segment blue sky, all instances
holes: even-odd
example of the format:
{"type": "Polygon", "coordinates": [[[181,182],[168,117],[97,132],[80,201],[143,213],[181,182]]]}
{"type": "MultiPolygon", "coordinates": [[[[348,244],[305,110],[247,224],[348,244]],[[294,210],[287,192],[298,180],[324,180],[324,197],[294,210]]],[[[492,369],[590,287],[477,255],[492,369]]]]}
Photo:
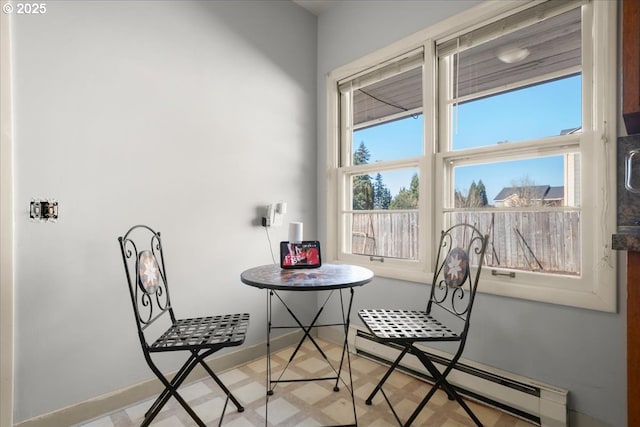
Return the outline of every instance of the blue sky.
{"type": "MultiPolygon", "coordinates": [[[[453,149],[487,146],[506,141],[513,143],[534,138],[558,135],[564,130],[581,126],[581,76],[573,76],[542,85],[534,86],[459,105],[454,126],[453,149]]],[[[563,160],[562,155],[519,161],[496,163],[457,168],[455,177],[456,189],[466,192],[473,181],[482,180],[485,185],[490,204],[503,187],[508,187],[525,179],[537,185],[563,186],[564,182],[563,160]]],[[[393,160],[422,155],[422,135],[423,117],[419,116],[357,131],[353,135],[354,151],[363,141],[371,154],[370,163],[383,160],[393,160]]],[[[408,188],[411,177],[415,170],[390,173],[383,173],[383,180],[394,196],[403,187],[408,188]]]]}

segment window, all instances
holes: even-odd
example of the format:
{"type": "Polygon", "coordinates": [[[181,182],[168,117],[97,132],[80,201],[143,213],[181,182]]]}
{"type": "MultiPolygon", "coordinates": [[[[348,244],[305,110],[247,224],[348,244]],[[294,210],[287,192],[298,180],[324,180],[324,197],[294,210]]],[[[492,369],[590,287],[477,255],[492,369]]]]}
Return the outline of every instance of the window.
{"type": "Polygon", "coordinates": [[[438,230],[460,222],[472,222],[490,236],[481,291],[517,297],[604,310],[615,310],[615,272],[609,243],[615,218],[611,208],[615,184],[611,153],[615,127],[615,34],[616,11],[614,2],[550,1],[506,11],[502,5],[481,5],[485,9],[494,7],[497,20],[477,23],[473,9],[437,28],[454,28],[447,33],[426,29],[422,42],[400,42],[382,53],[371,55],[355,76],[338,70],[330,75],[336,86],[328,91],[336,112],[330,116],[329,128],[339,129],[330,141],[328,224],[328,243],[338,260],[369,266],[380,276],[419,281],[428,280],[438,230]]]}
{"type": "MultiPolygon", "coordinates": [[[[578,7],[567,9],[561,2],[544,9],[549,17],[485,42],[486,27],[465,35],[463,48],[460,36],[438,46],[440,111],[443,122],[440,128],[440,150],[444,174],[450,177],[443,201],[444,223],[468,222],[476,224],[490,236],[486,265],[493,273],[512,277],[529,273],[546,273],[551,281],[559,276],[581,277],[581,238],[580,167],[575,167],[580,157],[581,145],[589,142],[582,133],[582,10],[578,7]]],[[[518,21],[525,21],[543,6],[521,12],[518,21]]],[[[564,286],[574,286],[565,279],[564,286]]]]}
{"type": "Polygon", "coordinates": [[[378,262],[396,263],[404,261],[415,262],[420,260],[419,230],[420,226],[419,195],[420,162],[424,155],[422,101],[422,75],[423,53],[420,49],[395,60],[391,64],[351,79],[345,84],[340,86],[341,120],[341,151],[343,158],[342,177],[343,200],[340,222],[345,237],[343,254],[378,262]]]}

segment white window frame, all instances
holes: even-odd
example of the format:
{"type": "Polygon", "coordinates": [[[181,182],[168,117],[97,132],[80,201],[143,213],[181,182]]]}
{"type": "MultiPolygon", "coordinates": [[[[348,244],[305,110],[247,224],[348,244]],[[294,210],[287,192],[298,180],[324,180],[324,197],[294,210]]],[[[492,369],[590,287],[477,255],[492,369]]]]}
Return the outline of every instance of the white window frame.
{"type": "MultiPolygon", "coordinates": [[[[424,283],[430,280],[435,237],[443,225],[444,197],[448,172],[444,164],[450,160],[462,161],[460,153],[439,151],[437,131],[443,124],[431,125],[443,119],[438,112],[438,97],[436,41],[454,37],[532,6],[541,2],[488,1],[332,72],[327,77],[327,225],[325,257],[332,260],[363,265],[371,269],[379,276],[424,283]],[[350,168],[340,168],[340,128],[338,83],[352,76],[380,66],[406,52],[423,47],[425,58],[423,72],[424,158],[399,161],[418,166],[420,182],[420,260],[411,262],[400,260],[370,261],[365,257],[341,253],[344,226],[340,218],[347,194],[345,179],[350,168]]],[[[583,109],[583,134],[563,138],[564,142],[575,137],[573,145],[580,148],[582,173],[581,209],[582,235],[582,272],[580,278],[564,277],[542,274],[518,274],[515,278],[491,275],[491,269],[484,269],[480,291],[492,294],[611,312],[616,311],[616,254],[611,248],[611,237],[615,228],[615,178],[616,102],[617,2],[591,1],[586,5],[582,20],[588,25],[593,22],[596,36],[593,40],[589,31],[583,32],[583,105],[593,105],[593,110],[583,109]]],[[[488,148],[479,148],[465,151],[477,156],[490,155],[488,148]]],[[[530,149],[527,142],[515,147],[513,154],[530,149]]]]}
{"type": "MultiPolygon", "coordinates": [[[[338,261],[367,266],[372,268],[378,275],[416,281],[422,280],[427,270],[426,265],[427,258],[421,246],[418,260],[399,259],[341,252],[339,248],[350,247],[351,225],[342,214],[352,212],[350,204],[352,189],[350,183],[351,176],[355,174],[370,174],[401,169],[414,169],[418,171],[419,177],[419,210],[420,223],[418,239],[420,243],[425,241],[427,227],[423,227],[423,221],[427,218],[424,201],[428,198],[425,193],[425,155],[420,156],[353,166],[349,160],[342,162],[350,164],[338,168],[337,191],[339,206],[343,207],[338,215],[337,222],[338,230],[342,230],[340,234],[344,240],[337,242],[338,261]]],[[[381,63],[372,68],[368,68],[360,74],[348,78],[352,79],[364,76],[367,85],[388,78],[390,74],[379,71],[390,64],[407,64],[400,67],[393,67],[392,74],[401,73],[416,68],[416,61],[425,54],[423,47],[419,46],[381,63]]],[[[341,105],[340,112],[341,116],[338,126],[340,135],[339,154],[342,159],[351,159],[353,151],[352,130],[350,126],[344,129],[340,129],[340,122],[345,122],[351,123],[350,112],[353,108],[349,104],[350,97],[343,97],[338,92],[337,97],[341,105]]],[[[416,111],[408,111],[393,117],[407,116],[416,111]]],[[[423,106],[422,111],[424,121],[426,112],[423,106]]],[[[398,213],[403,211],[394,210],[386,212],[398,213]]],[[[417,65],[423,67],[423,82],[424,80],[424,65],[417,65]]],[[[423,99],[427,98],[423,92],[423,99]]],[[[356,211],[365,213],[370,211],[356,211]]],[[[431,112],[433,106],[429,106],[431,112]]],[[[423,148],[423,153],[427,151],[423,148]]]]}

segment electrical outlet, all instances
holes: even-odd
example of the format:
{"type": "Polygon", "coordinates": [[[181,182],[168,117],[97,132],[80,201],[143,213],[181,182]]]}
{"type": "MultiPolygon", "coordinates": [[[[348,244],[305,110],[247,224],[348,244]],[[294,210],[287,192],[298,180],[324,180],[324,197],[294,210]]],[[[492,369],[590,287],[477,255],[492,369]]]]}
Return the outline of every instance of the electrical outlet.
{"type": "Polygon", "coordinates": [[[58,218],[58,202],[52,199],[44,200],[37,199],[33,199],[30,203],[30,207],[29,211],[31,220],[35,222],[56,222],[58,218]]]}

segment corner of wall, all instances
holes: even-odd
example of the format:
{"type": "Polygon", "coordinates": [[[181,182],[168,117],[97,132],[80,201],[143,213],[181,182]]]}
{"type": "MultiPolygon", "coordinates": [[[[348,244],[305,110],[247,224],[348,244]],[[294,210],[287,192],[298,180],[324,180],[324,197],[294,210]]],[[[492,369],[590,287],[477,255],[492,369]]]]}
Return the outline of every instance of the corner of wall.
{"type": "Polygon", "coordinates": [[[0,396],[2,403],[0,407],[0,426],[13,426],[13,277],[13,175],[11,91],[10,54],[10,20],[9,15],[3,13],[0,17],[0,94],[0,127],[2,131],[0,135],[0,271],[0,343],[0,396]]]}

